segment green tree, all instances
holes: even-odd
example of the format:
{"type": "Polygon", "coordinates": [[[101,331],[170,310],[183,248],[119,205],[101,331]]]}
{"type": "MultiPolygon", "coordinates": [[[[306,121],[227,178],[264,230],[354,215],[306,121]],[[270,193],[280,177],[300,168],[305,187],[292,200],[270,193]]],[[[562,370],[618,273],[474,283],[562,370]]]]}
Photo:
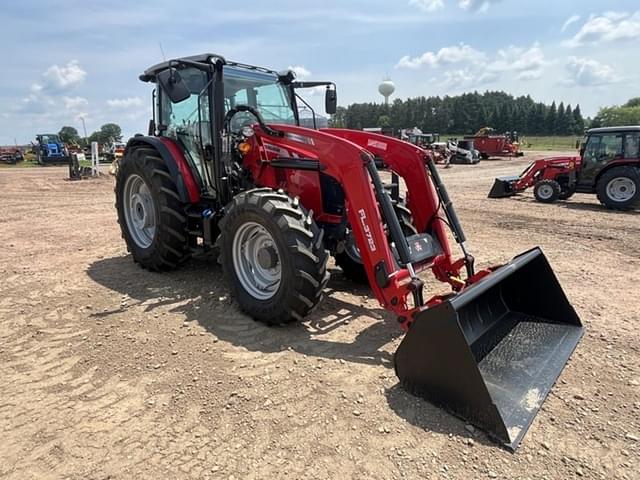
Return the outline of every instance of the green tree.
{"type": "Polygon", "coordinates": [[[552,135],[557,133],[557,108],[554,100],[546,113],[545,124],[545,129],[547,134],[552,134],[552,135]]]}
{"type": "Polygon", "coordinates": [[[108,123],[101,126],[100,132],[105,143],[113,141],[122,141],[122,131],[120,126],[114,123],[108,123]]]}
{"type": "Polygon", "coordinates": [[[344,107],[337,107],[335,114],[330,117],[329,121],[329,125],[334,128],[346,128],[346,117],[347,109],[344,107]]]}
{"type": "Polygon", "coordinates": [[[574,131],[575,135],[583,135],[585,127],[585,122],[583,117],[581,113],[579,104],[573,109],[574,131]]]}
{"type": "Polygon", "coordinates": [[[596,116],[593,120],[593,126],[604,127],[615,126],[636,125],[640,125],[640,106],[632,107],[623,107],[614,106],[610,107],[601,108],[596,116]]]}
{"type": "Polygon", "coordinates": [[[59,136],[63,143],[75,144],[79,143],[80,139],[77,129],[73,127],[69,126],[63,126],[58,133],[58,137],[59,136]]]}
{"type": "Polygon", "coordinates": [[[624,107],[640,107],[640,97],[636,97],[627,101],[623,106],[624,107]]]}

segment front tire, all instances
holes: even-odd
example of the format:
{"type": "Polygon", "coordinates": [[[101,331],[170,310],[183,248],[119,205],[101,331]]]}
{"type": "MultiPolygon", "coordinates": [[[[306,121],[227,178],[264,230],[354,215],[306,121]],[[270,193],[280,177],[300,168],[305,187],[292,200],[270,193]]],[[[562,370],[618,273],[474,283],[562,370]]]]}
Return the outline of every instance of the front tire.
{"type": "Polygon", "coordinates": [[[283,324],[301,320],[312,311],[322,298],[323,291],[329,279],[327,268],[328,253],[324,248],[322,230],[318,228],[310,214],[295,200],[283,193],[267,188],[261,188],[241,193],[234,198],[221,222],[221,262],[232,291],[241,309],[256,320],[272,325],[283,324]]]}
{"type": "Polygon", "coordinates": [[[632,209],[640,204],[640,169],[632,166],[622,166],[610,169],[603,174],[598,181],[596,187],[597,197],[600,202],[608,208],[620,210],[628,210],[632,209]]]}
{"type": "Polygon", "coordinates": [[[552,203],[559,199],[561,194],[561,186],[557,181],[548,179],[537,182],[534,188],[534,195],[537,201],[544,203],[552,203]]]}
{"type": "Polygon", "coordinates": [[[154,271],[171,270],[183,263],[189,256],[185,207],[179,196],[176,185],[163,160],[153,148],[137,148],[127,154],[123,159],[116,178],[116,207],[123,237],[134,260],[144,268],[154,271]]]}

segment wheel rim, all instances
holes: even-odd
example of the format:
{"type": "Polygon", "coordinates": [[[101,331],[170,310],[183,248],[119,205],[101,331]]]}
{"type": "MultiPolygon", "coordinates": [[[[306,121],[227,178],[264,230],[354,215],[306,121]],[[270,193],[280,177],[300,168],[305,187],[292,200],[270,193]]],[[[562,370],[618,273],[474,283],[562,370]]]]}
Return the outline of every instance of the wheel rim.
{"type": "Polygon", "coordinates": [[[279,252],[272,236],[262,225],[254,222],[246,222],[236,232],[233,239],[232,250],[233,265],[239,281],[247,293],[259,300],[267,300],[273,297],[279,289],[281,281],[281,264],[279,252]]]}
{"type": "Polygon", "coordinates": [[[633,198],[636,193],[636,185],[632,180],[626,177],[617,177],[608,182],[606,189],[607,196],[611,199],[617,202],[624,202],[633,198]]]}
{"type": "Polygon", "coordinates": [[[546,184],[542,185],[538,188],[538,195],[540,198],[547,199],[551,198],[554,192],[553,188],[549,185],[546,184]]]}
{"type": "Polygon", "coordinates": [[[153,199],[149,188],[143,178],[138,175],[132,174],[127,179],[124,188],[124,208],[125,218],[129,232],[136,245],[142,248],[148,248],[152,243],[155,236],[156,228],[156,211],[153,199]]]}

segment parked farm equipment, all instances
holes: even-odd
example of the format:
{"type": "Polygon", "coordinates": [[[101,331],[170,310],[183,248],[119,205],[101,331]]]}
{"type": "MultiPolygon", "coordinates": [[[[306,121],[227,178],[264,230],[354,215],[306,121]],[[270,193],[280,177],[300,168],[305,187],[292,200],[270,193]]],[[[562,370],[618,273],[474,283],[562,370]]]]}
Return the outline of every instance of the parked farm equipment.
{"type": "Polygon", "coordinates": [[[22,151],[19,147],[0,147],[0,162],[11,164],[16,164],[24,159],[22,151]]]}
{"type": "Polygon", "coordinates": [[[497,177],[489,194],[489,198],[499,198],[512,196],[533,186],[535,198],[540,202],[549,203],[570,198],[575,193],[595,193],[602,204],[613,209],[632,209],[640,204],[640,126],[597,128],[588,131],[579,156],[553,157],[534,161],[518,176],[497,177]]]}
{"type": "Polygon", "coordinates": [[[304,88],[325,86],[326,113],[333,114],[336,108],[336,91],[333,82],[296,81],[293,71],[282,72],[231,62],[216,54],[205,54],[162,62],[146,70],[140,80],[156,84],[154,117],[147,136],[137,136],[129,140],[116,180],[116,205],[122,233],[134,260],[147,270],[160,271],[176,268],[198,250],[219,248],[222,268],[240,308],[255,319],[274,326],[302,320],[320,301],[329,278],[328,255],[333,255],[346,274],[364,276],[382,306],[397,317],[399,326],[407,332],[395,356],[395,368],[402,386],[486,430],[490,436],[511,449],[516,448],[583,333],[579,319],[566,297],[539,247],[519,255],[507,264],[477,271],[466,247],[464,232],[436,167],[425,150],[391,137],[366,132],[331,128],[316,130],[298,127],[297,95],[304,88]],[[448,292],[424,298],[424,283],[418,274],[429,270],[450,288],[448,292]],[[385,185],[379,172],[387,169],[405,181],[408,195],[403,199],[394,185],[385,185]],[[449,230],[463,253],[455,259],[448,237],[449,230]]]}
{"type": "Polygon", "coordinates": [[[454,164],[476,164],[480,162],[480,152],[475,148],[473,140],[466,139],[464,140],[459,140],[451,137],[448,142],[448,148],[451,153],[450,162],[454,164]]]}
{"type": "Polygon", "coordinates": [[[498,135],[494,134],[494,129],[487,127],[482,127],[474,136],[464,136],[465,139],[474,141],[475,148],[480,152],[480,156],[484,159],[503,156],[524,156],[523,152],[519,151],[518,135],[517,132],[509,132],[503,135],[498,135]]]}
{"type": "Polygon", "coordinates": [[[52,163],[69,163],[69,154],[65,146],[57,134],[39,134],[35,137],[37,143],[33,145],[33,151],[36,156],[37,163],[41,165],[52,163]]]}

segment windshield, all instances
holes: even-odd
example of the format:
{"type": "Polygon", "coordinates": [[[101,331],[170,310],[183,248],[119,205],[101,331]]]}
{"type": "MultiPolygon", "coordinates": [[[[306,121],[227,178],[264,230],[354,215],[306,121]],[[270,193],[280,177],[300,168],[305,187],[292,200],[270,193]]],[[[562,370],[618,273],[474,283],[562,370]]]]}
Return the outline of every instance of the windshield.
{"type": "Polygon", "coordinates": [[[56,135],[44,134],[46,135],[42,135],[42,143],[49,144],[60,143],[59,137],[56,135]]]}
{"type": "MultiPolygon", "coordinates": [[[[224,83],[225,113],[238,105],[248,105],[257,109],[267,123],[296,124],[295,118],[288,91],[282,84],[278,83],[275,74],[252,71],[230,66],[224,66],[224,83]]],[[[242,112],[234,116],[231,128],[235,130],[244,125],[255,123],[255,119],[250,113],[242,112]]]]}

